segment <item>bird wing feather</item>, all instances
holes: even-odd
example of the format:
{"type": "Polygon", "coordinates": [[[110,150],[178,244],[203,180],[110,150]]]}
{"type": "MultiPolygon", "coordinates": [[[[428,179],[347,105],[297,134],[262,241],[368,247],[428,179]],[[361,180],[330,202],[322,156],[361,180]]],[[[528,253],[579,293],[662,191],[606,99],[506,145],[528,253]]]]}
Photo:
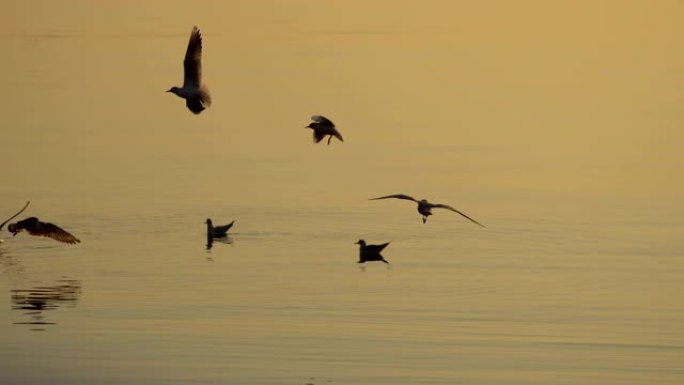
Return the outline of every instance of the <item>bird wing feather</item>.
{"type": "Polygon", "coordinates": [[[42,236],[48,237],[61,242],[66,243],[73,244],[78,243],[81,241],[70,233],[64,230],[58,226],[54,224],[45,222],[41,222],[39,229],[26,229],[31,235],[42,236]]]}
{"type": "Polygon", "coordinates": [[[459,214],[474,223],[482,227],[486,227],[480,223],[467,215],[464,213],[448,205],[442,204],[431,204],[431,207],[436,208],[442,208],[450,210],[459,214]]]}
{"type": "Polygon", "coordinates": [[[201,84],[201,65],[202,43],[202,38],[199,29],[195,26],[192,31],[190,37],[184,61],[184,82],[183,87],[191,87],[200,88],[201,84]]]}
{"type": "Polygon", "coordinates": [[[313,131],[313,139],[314,143],[318,143],[322,140],[324,139],[327,134],[322,130],[318,130],[314,128],[313,131]]]}
{"type": "Polygon", "coordinates": [[[382,250],[388,246],[390,242],[388,242],[383,244],[377,245],[368,245],[367,248],[369,251],[377,253],[381,252],[382,250]]]}
{"type": "Polygon", "coordinates": [[[393,195],[389,195],[375,198],[369,199],[372,200],[376,200],[392,198],[400,199],[409,200],[416,202],[418,202],[416,199],[410,196],[403,194],[391,194],[393,195]]]}
{"type": "Polygon", "coordinates": [[[232,222],[226,225],[214,227],[214,230],[220,232],[227,232],[233,225],[235,221],[232,221],[232,222]]]}
{"type": "Polygon", "coordinates": [[[314,115],[310,118],[314,121],[322,124],[329,125],[334,127],[334,123],[328,119],[323,116],[319,115],[314,115]]]}
{"type": "Polygon", "coordinates": [[[342,142],[344,142],[344,141],[341,135],[333,125],[332,130],[332,135],[334,136],[342,142]]]}

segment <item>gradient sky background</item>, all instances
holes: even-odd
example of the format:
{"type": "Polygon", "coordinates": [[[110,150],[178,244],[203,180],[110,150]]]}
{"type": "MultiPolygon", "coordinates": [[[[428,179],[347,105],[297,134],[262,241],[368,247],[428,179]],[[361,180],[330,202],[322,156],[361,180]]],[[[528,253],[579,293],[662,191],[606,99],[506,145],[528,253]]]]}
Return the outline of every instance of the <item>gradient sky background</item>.
{"type": "Polygon", "coordinates": [[[5,50],[0,68],[4,176],[3,189],[10,197],[56,186],[93,196],[135,200],[136,194],[164,191],[173,202],[173,189],[231,190],[231,199],[276,205],[346,199],[361,200],[380,194],[402,192],[422,196],[453,197],[490,216],[516,201],[531,205],[541,196],[557,198],[549,206],[577,203],[635,205],[681,214],[684,122],[684,3],[680,1],[422,1],[257,1],[253,2],[121,1],[27,1],[6,3],[0,16],[0,36],[5,50]],[[188,112],[181,100],[163,91],[181,83],[183,54],[192,25],[198,25],[204,37],[204,76],[215,103],[199,117],[188,112]],[[310,133],[304,129],[311,114],[324,114],[336,122],[346,142],[312,147],[310,133]],[[323,174],[338,176],[316,186],[323,174]]]}

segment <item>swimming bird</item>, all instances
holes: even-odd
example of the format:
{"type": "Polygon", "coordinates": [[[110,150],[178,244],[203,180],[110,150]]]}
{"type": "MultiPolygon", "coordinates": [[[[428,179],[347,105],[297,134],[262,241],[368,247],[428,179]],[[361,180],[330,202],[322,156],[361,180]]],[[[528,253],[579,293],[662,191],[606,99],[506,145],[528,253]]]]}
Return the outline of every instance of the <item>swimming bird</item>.
{"type": "MultiPolygon", "coordinates": [[[[0,225],[0,230],[2,230],[3,226],[13,219],[19,215],[29,206],[30,202],[31,201],[27,201],[27,202],[23,208],[18,212],[8,219],[1,224],[0,225]]],[[[2,241],[4,240],[0,239],[0,243],[4,242],[2,241]]]]}
{"type": "Polygon", "coordinates": [[[394,194],[370,199],[371,200],[376,200],[392,198],[408,200],[415,201],[418,205],[417,210],[422,216],[423,223],[426,223],[428,216],[432,215],[432,208],[444,208],[450,210],[459,214],[474,223],[482,227],[486,227],[462,212],[448,205],[436,203],[431,203],[424,199],[418,200],[410,196],[403,194],[394,194]]]}
{"type": "Polygon", "coordinates": [[[333,136],[343,142],[343,139],[341,135],[337,130],[333,122],[326,118],[320,115],[315,115],[310,118],[314,121],[304,128],[311,128],[313,131],[313,137],[314,143],[318,143],[322,140],[329,135],[328,142],[327,144],[329,145],[333,136]]]}
{"type": "Polygon", "coordinates": [[[229,230],[233,225],[235,221],[234,220],[230,223],[226,225],[217,226],[213,226],[213,223],[211,219],[206,220],[207,229],[207,233],[208,237],[217,238],[226,237],[229,230]]]}
{"type": "Polygon", "coordinates": [[[175,86],[166,91],[171,92],[182,98],[186,99],[186,107],[195,114],[198,114],[211,105],[211,98],[208,90],[201,80],[201,71],[202,38],[199,30],[195,25],[191,33],[184,61],[184,79],[183,86],[179,88],[175,86]]]}
{"type": "Polygon", "coordinates": [[[362,239],[354,243],[359,245],[359,259],[358,263],[364,263],[370,261],[381,261],[389,265],[389,262],[383,258],[384,257],[380,254],[383,249],[388,246],[390,242],[378,245],[367,245],[365,241],[362,239]]]}
{"type": "Polygon", "coordinates": [[[12,232],[14,237],[23,230],[27,230],[31,235],[48,237],[61,242],[71,244],[75,244],[80,242],[80,240],[65,230],[54,224],[46,222],[41,222],[37,217],[30,217],[23,220],[8,225],[8,231],[12,232]]]}

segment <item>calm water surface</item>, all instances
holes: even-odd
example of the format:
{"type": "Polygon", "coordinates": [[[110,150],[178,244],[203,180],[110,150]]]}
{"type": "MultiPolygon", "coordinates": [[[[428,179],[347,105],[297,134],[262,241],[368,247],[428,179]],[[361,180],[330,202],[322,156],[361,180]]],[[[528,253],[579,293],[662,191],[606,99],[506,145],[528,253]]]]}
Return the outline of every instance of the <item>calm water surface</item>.
{"type": "Polygon", "coordinates": [[[413,210],[391,212],[353,204],[346,208],[263,208],[226,205],[212,208],[216,219],[238,219],[230,243],[216,243],[206,251],[201,216],[192,211],[119,215],[114,212],[76,213],[59,218],[83,239],[83,245],[69,248],[52,241],[19,236],[2,244],[0,264],[4,327],[2,373],[5,384],[166,383],[251,383],[298,384],[311,383],[398,384],[435,383],[615,383],[679,383],[684,377],[681,364],[684,353],[683,312],[678,294],[682,292],[681,223],[666,223],[672,231],[662,233],[663,224],[613,220],[593,224],[560,220],[530,221],[520,218],[491,218],[488,229],[481,229],[445,212],[423,225],[413,210]],[[393,264],[356,265],[357,250],[353,242],[361,237],[373,242],[393,241],[384,254],[393,264]],[[66,285],[70,295],[48,299],[48,308],[18,307],[15,291],[49,287],[57,292],[66,285]]]}

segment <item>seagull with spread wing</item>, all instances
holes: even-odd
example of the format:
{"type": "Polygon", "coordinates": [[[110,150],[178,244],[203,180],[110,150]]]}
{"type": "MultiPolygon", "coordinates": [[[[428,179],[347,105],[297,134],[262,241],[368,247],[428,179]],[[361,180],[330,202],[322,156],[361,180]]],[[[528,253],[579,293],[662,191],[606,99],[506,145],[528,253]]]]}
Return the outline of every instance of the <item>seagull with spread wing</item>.
{"type": "Polygon", "coordinates": [[[320,115],[315,115],[310,118],[314,121],[304,128],[311,128],[313,131],[313,137],[314,143],[318,143],[326,137],[324,136],[329,136],[327,144],[329,145],[333,136],[343,142],[343,139],[341,135],[337,130],[334,123],[328,119],[320,115]]]}
{"type": "Polygon", "coordinates": [[[183,86],[179,88],[175,86],[166,91],[171,92],[182,98],[186,99],[186,107],[195,114],[198,114],[211,105],[211,98],[208,90],[201,81],[201,71],[202,38],[198,27],[193,27],[190,37],[184,61],[184,79],[183,86]]]}
{"type": "Polygon", "coordinates": [[[13,237],[23,230],[26,230],[31,235],[48,237],[61,242],[71,244],[75,244],[80,242],[80,240],[65,230],[54,224],[46,222],[41,222],[37,217],[30,217],[23,220],[8,225],[8,231],[13,233],[13,237]]]}
{"type": "Polygon", "coordinates": [[[442,208],[450,210],[459,214],[474,223],[482,227],[486,227],[468,216],[462,212],[448,205],[436,203],[431,203],[424,199],[418,200],[410,196],[403,194],[394,194],[370,199],[371,200],[376,200],[392,198],[415,201],[418,205],[417,210],[422,216],[423,223],[426,223],[428,216],[432,215],[432,208],[442,208]]]}

